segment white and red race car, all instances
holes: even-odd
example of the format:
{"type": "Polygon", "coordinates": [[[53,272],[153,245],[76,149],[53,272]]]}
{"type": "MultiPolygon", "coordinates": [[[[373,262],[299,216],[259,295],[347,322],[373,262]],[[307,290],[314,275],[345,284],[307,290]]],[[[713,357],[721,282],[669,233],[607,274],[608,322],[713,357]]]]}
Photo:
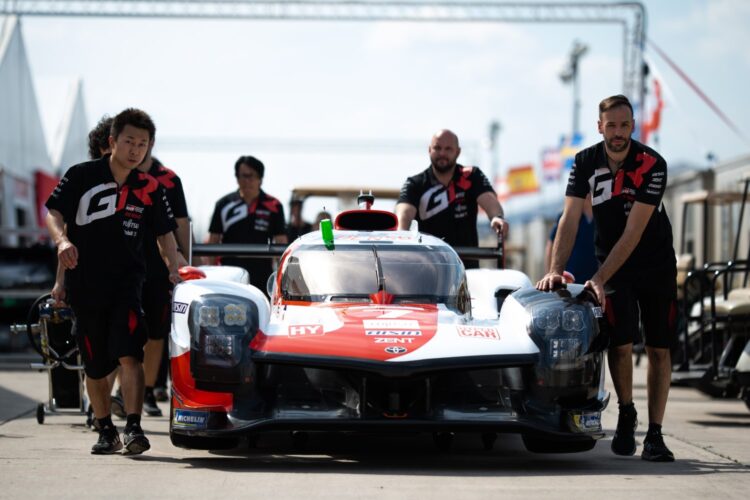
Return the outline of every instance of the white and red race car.
{"type": "Polygon", "coordinates": [[[173,290],[173,323],[170,342],[172,378],[170,435],[173,445],[189,448],[212,449],[236,447],[241,438],[276,430],[304,431],[374,431],[419,430],[434,433],[438,446],[447,447],[454,432],[479,432],[490,447],[496,432],[521,433],[527,449],[537,452],[589,451],[603,435],[600,416],[610,397],[604,388],[604,334],[600,333],[597,307],[587,293],[575,285],[552,293],[538,292],[520,271],[481,269],[466,271],[457,253],[440,239],[414,231],[398,231],[394,214],[368,209],[340,213],[331,231],[324,228],[295,240],[284,252],[269,284],[271,300],[248,283],[247,273],[240,268],[207,266],[173,290]]]}

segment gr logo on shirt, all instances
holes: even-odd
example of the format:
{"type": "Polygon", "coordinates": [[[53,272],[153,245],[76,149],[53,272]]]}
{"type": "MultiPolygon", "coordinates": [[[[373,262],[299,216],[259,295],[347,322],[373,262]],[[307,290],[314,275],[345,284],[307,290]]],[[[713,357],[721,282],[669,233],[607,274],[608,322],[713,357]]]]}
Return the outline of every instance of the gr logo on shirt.
{"type": "Polygon", "coordinates": [[[221,211],[221,215],[223,230],[225,233],[229,227],[247,217],[249,212],[248,205],[242,200],[237,201],[237,202],[226,205],[221,211]]]}
{"type": "Polygon", "coordinates": [[[108,217],[116,213],[117,196],[117,185],[114,181],[109,183],[100,184],[87,191],[80,199],[76,216],[76,225],[83,226],[97,220],[108,217]]]}
{"type": "Polygon", "coordinates": [[[589,182],[592,195],[592,204],[595,206],[612,199],[612,183],[613,177],[610,168],[602,167],[595,170],[593,176],[589,178],[589,182]]]}
{"type": "Polygon", "coordinates": [[[441,185],[433,187],[425,192],[420,198],[419,211],[420,220],[426,220],[448,208],[449,204],[448,191],[441,185]]]}

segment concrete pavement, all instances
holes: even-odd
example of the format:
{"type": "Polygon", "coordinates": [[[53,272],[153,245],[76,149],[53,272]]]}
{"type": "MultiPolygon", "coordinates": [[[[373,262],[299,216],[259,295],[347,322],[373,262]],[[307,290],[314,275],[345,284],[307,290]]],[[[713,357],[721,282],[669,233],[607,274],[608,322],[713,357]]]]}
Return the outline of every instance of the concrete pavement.
{"type": "MultiPolygon", "coordinates": [[[[167,417],[142,419],[153,449],[135,459],[121,456],[93,456],[88,453],[97,436],[85,427],[85,415],[49,415],[44,425],[36,424],[35,405],[47,399],[47,375],[22,369],[10,370],[6,364],[0,372],[0,498],[83,498],[139,496],[169,498],[265,497],[288,498],[425,498],[437,499],[476,498],[538,498],[583,496],[631,499],[644,496],[662,498],[747,498],[750,493],[750,412],[740,400],[713,400],[690,388],[672,388],[664,430],[667,442],[678,459],[674,464],[652,464],[635,457],[616,457],[608,450],[617,415],[613,404],[604,414],[604,424],[609,436],[590,452],[567,455],[537,455],[526,452],[518,436],[501,435],[492,452],[484,452],[477,435],[459,435],[451,453],[437,453],[429,435],[405,435],[392,437],[330,434],[312,436],[305,451],[295,450],[285,432],[262,437],[257,448],[218,453],[177,449],[169,442],[167,417]]],[[[641,422],[638,433],[639,445],[646,431],[645,368],[640,366],[635,373],[636,402],[641,422]]],[[[169,405],[163,404],[165,416],[169,405]]]]}

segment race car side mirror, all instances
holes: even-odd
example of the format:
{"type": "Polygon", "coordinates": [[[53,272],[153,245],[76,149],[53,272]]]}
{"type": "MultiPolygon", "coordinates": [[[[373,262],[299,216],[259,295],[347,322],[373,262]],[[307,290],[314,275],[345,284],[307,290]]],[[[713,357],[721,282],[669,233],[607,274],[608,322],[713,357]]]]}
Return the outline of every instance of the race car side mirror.
{"type": "Polygon", "coordinates": [[[266,284],[266,290],[268,297],[273,297],[273,291],[274,291],[277,274],[276,270],[268,277],[266,284]]]}

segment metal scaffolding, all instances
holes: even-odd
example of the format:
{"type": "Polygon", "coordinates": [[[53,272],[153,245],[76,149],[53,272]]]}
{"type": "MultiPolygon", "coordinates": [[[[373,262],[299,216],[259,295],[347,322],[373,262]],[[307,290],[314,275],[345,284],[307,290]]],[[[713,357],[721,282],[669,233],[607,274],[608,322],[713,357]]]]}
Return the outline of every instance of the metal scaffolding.
{"type": "Polygon", "coordinates": [[[431,22],[495,23],[500,22],[543,23],[607,23],[621,25],[623,33],[623,92],[641,106],[643,102],[643,51],[646,38],[646,14],[644,6],[639,2],[605,3],[498,2],[420,1],[343,0],[339,1],[310,0],[306,1],[283,0],[269,1],[235,0],[0,0],[0,15],[39,16],[114,17],[187,18],[281,20],[431,22]]]}

